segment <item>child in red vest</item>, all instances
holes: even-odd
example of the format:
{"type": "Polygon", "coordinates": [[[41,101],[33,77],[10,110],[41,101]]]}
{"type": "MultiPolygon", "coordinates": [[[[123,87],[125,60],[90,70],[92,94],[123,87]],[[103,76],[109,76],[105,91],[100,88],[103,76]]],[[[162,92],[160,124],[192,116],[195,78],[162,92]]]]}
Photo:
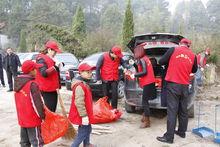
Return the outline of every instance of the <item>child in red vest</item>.
{"type": "Polygon", "coordinates": [[[43,105],[43,103],[38,85],[35,82],[35,76],[36,72],[35,68],[41,66],[30,60],[26,60],[22,65],[22,72],[25,74],[19,76],[15,78],[15,88],[14,86],[15,94],[15,100],[17,112],[18,122],[21,128],[20,131],[20,139],[21,137],[20,143],[22,147],[30,147],[31,145],[34,147],[42,147],[44,143],[43,142],[41,135],[40,127],[42,121],[45,117],[43,105]]]}
{"type": "Polygon", "coordinates": [[[71,147],[79,147],[79,145],[83,142],[84,147],[93,147],[93,146],[90,142],[90,136],[92,129],[91,124],[93,121],[93,112],[92,95],[90,87],[86,83],[91,79],[92,75],[92,70],[95,68],[85,63],[81,64],[78,68],[80,76],[72,84],[72,89],[73,93],[72,98],[72,103],[70,109],[69,118],[72,123],[78,125],[78,133],[71,147]]]}

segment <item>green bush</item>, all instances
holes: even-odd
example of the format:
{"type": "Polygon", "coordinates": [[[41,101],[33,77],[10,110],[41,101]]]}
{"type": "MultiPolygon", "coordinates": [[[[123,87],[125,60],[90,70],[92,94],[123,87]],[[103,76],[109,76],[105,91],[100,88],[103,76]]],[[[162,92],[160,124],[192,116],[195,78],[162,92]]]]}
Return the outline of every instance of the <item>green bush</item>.
{"type": "Polygon", "coordinates": [[[208,59],[209,64],[210,63],[217,64],[218,62],[219,56],[215,53],[213,53],[213,55],[212,53],[208,59]]]}

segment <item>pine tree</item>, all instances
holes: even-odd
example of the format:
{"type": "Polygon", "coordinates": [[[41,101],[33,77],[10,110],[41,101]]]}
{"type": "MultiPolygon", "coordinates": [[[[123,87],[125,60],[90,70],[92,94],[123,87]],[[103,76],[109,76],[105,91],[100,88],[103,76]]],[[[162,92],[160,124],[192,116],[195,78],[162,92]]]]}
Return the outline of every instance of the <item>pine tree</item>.
{"type": "Polygon", "coordinates": [[[75,37],[76,38],[81,42],[83,42],[84,38],[85,40],[86,34],[86,27],[84,14],[82,9],[81,6],[78,6],[75,14],[73,18],[73,22],[72,27],[73,34],[75,37]]]}
{"type": "Polygon", "coordinates": [[[133,14],[131,8],[131,2],[132,1],[128,0],[127,8],[126,8],[124,20],[123,24],[122,37],[122,45],[123,49],[124,49],[128,48],[126,47],[129,42],[131,38],[134,34],[134,29],[133,14]]]}
{"type": "Polygon", "coordinates": [[[20,35],[19,49],[20,52],[26,52],[27,50],[26,38],[26,34],[24,30],[21,30],[20,35]]]}
{"type": "Polygon", "coordinates": [[[78,40],[76,40],[74,36],[68,31],[60,27],[54,25],[44,24],[36,24],[35,27],[36,28],[47,33],[49,35],[56,40],[61,44],[63,48],[62,49],[74,54],[75,55],[79,57],[81,49],[80,51],[79,49],[81,46],[81,44],[79,44],[78,40]]]}

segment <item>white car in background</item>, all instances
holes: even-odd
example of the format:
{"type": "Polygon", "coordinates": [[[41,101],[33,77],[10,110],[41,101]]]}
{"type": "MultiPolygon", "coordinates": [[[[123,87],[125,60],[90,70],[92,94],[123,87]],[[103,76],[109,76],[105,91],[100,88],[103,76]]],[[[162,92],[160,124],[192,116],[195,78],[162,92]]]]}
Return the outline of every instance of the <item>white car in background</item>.
{"type": "MultiPolygon", "coordinates": [[[[58,55],[57,53],[54,60],[60,62],[58,63],[63,62],[64,64],[64,66],[60,68],[60,79],[62,84],[65,84],[66,78],[66,71],[70,68],[77,67],[79,63],[78,59],[72,54],[70,53],[59,53],[58,55]]],[[[19,53],[19,55],[18,55],[20,59],[21,63],[21,65],[24,61],[29,60],[34,60],[35,62],[37,55],[40,53],[38,52],[31,52],[27,53],[19,53]]]]}

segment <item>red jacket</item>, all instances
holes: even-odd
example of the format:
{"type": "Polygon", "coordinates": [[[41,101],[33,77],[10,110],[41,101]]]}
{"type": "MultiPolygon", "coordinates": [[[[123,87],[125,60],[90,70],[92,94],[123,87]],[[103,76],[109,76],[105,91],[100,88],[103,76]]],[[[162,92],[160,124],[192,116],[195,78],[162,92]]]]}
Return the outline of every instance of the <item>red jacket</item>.
{"type": "Polygon", "coordinates": [[[169,65],[167,71],[167,73],[165,79],[167,81],[173,82],[179,84],[189,84],[190,78],[190,74],[192,70],[193,64],[194,64],[195,54],[188,48],[184,46],[179,46],[175,48],[173,53],[170,58],[169,65]]]}
{"type": "Polygon", "coordinates": [[[120,60],[121,59],[117,58],[113,60],[112,59],[109,54],[108,52],[107,52],[103,54],[103,63],[101,69],[101,76],[102,80],[107,81],[117,81],[119,79],[119,75],[118,68],[120,64],[120,60]]]}
{"type": "Polygon", "coordinates": [[[88,85],[87,85],[80,81],[81,82],[78,82],[73,86],[72,91],[73,91],[72,96],[72,101],[70,109],[69,118],[70,120],[73,124],[82,125],[82,118],[79,114],[79,113],[75,104],[75,91],[77,86],[81,86],[85,94],[84,100],[87,114],[89,120],[89,124],[92,124],[94,122],[93,119],[93,110],[92,95],[91,90],[88,85]]]}
{"type": "Polygon", "coordinates": [[[41,121],[40,117],[39,117],[34,109],[32,99],[31,101],[30,87],[32,82],[34,82],[34,80],[32,80],[28,82],[22,87],[22,89],[17,92],[15,92],[15,100],[17,112],[18,122],[21,127],[25,127],[26,128],[39,126],[41,125],[41,121]]]}
{"type": "MultiPolygon", "coordinates": [[[[155,78],[152,65],[151,62],[147,56],[145,56],[141,58],[145,61],[147,70],[147,74],[143,76],[139,77],[139,83],[140,87],[142,87],[143,89],[144,86],[155,82],[155,78]]],[[[139,63],[138,65],[138,72],[142,72],[143,70],[141,65],[139,63]]]]}
{"type": "MultiPolygon", "coordinates": [[[[59,74],[56,70],[46,77],[43,77],[40,72],[38,67],[36,77],[36,82],[37,82],[39,86],[41,91],[47,92],[51,92],[55,91],[60,87],[59,78],[59,74]]],[[[50,68],[55,65],[55,62],[48,56],[43,54],[39,54],[37,58],[38,61],[41,58],[43,58],[47,66],[47,68],[50,68]]]]}

